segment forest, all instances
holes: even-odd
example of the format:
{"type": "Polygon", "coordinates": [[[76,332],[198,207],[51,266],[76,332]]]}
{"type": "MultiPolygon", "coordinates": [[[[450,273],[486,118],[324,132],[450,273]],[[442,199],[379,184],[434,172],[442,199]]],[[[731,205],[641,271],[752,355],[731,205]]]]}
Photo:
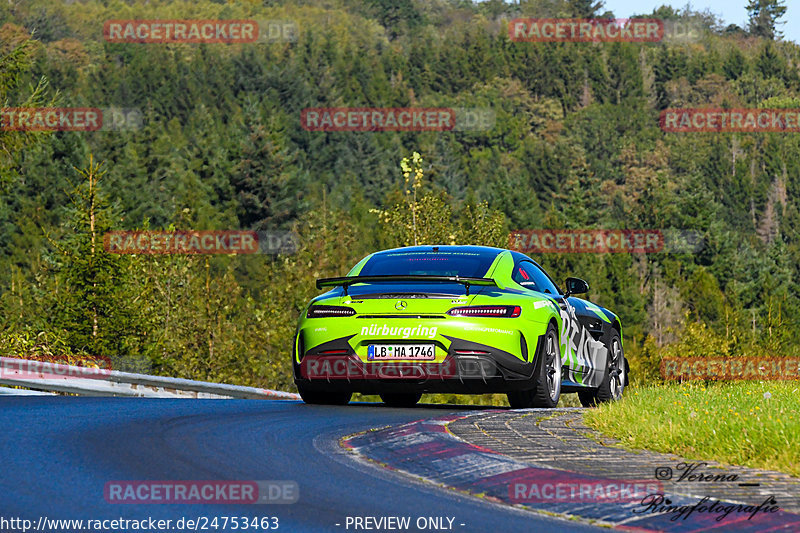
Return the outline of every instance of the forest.
{"type": "Polygon", "coordinates": [[[113,368],[294,391],[289,353],[297,321],[320,277],[343,275],[370,251],[417,242],[508,246],[511,231],[545,229],[691,230],[703,238],[697,249],[646,253],[553,253],[532,255],[558,280],[575,275],[590,282],[589,298],[621,316],[633,383],[658,382],[661,357],[800,356],[800,134],[783,132],[674,132],[659,127],[663,110],[679,108],[800,109],[800,46],[780,37],[778,0],[750,0],[750,26],[725,25],[711,13],[666,6],[640,16],[693,27],[692,37],[651,42],[525,42],[509,38],[510,21],[523,17],[614,18],[600,3],[587,0],[468,1],[464,0],[148,0],[12,0],[0,4],[0,101],[4,108],[61,107],[136,110],[137,121],[94,131],[24,131],[0,127],[0,355],[74,362],[108,358],[113,368]],[[242,255],[148,255],[107,253],[99,243],[107,232],[131,230],[233,230],[291,231],[299,237],[295,253],[242,255]],[[233,43],[113,43],[104,34],[104,21],[133,19],[290,21],[291,36],[233,43]],[[473,110],[492,120],[479,127],[409,131],[338,131],[309,127],[304,118],[311,108],[417,108],[473,110]]]}

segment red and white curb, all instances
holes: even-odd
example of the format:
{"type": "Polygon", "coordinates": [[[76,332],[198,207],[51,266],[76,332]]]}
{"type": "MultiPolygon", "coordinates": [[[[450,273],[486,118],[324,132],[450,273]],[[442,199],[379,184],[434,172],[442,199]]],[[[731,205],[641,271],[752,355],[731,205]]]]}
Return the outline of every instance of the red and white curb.
{"type": "MultiPolygon", "coordinates": [[[[707,531],[800,531],[800,516],[782,511],[749,513],[740,511],[726,513],[698,510],[698,499],[680,495],[665,494],[657,480],[626,480],[606,478],[557,469],[532,466],[492,450],[471,444],[459,439],[449,431],[448,424],[456,420],[467,418],[470,414],[458,414],[366,431],[341,438],[340,445],[365,460],[384,468],[493,502],[539,512],[578,518],[622,530],[686,532],[707,531]],[[682,512],[647,509],[643,501],[649,490],[663,496],[662,505],[686,509],[682,512]]],[[[738,506],[728,502],[720,502],[719,506],[738,506]]]]}

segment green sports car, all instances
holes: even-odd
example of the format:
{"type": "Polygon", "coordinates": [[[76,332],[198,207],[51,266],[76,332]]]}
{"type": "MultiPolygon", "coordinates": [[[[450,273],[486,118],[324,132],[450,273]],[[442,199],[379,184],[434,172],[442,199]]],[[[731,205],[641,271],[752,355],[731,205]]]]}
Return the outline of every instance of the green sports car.
{"type": "Polygon", "coordinates": [[[324,404],[348,404],[353,392],[379,395],[388,406],[413,406],[424,393],[507,393],[512,408],[555,407],[562,393],[577,392],[583,406],[619,399],[628,381],[628,364],[624,357],[620,319],[613,312],[572,295],[588,292],[586,281],[567,277],[563,291],[534,260],[516,251],[480,246],[441,246],[408,247],[377,252],[364,258],[344,277],[317,280],[317,289],[331,289],[313,299],[300,317],[293,352],[294,380],[305,403],[324,404]]]}

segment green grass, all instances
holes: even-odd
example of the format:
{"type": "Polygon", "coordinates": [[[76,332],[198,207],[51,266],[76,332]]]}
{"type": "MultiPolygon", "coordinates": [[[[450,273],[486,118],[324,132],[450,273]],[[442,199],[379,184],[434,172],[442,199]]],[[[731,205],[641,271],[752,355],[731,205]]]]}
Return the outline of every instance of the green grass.
{"type": "Polygon", "coordinates": [[[605,434],[619,439],[624,447],[674,453],[696,460],[713,460],[725,463],[779,471],[800,477],[800,383],[796,382],[750,382],[670,385],[628,389],[622,401],[605,405],[587,412],[585,419],[588,425],[605,434]]]}

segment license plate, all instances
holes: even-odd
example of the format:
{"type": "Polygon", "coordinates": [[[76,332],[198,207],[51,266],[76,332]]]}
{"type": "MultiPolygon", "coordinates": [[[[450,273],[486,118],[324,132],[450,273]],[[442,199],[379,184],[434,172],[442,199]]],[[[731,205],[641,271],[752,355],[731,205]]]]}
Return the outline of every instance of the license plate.
{"type": "Polygon", "coordinates": [[[372,361],[385,360],[398,360],[402,359],[411,360],[435,360],[435,354],[434,344],[382,344],[378,345],[368,345],[368,360],[372,361]]]}

